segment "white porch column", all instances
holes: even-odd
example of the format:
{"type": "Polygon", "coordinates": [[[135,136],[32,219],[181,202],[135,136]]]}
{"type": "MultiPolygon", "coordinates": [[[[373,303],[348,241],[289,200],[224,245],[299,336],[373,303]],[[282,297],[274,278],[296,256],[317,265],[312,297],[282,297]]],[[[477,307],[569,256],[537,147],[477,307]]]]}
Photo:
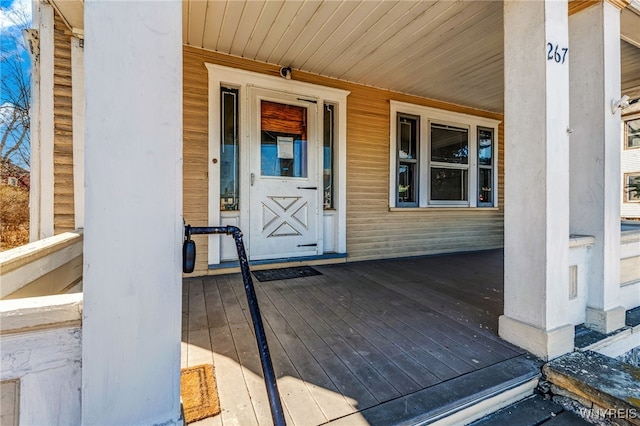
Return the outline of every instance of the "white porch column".
{"type": "Polygon", "coordinates": [[[571,103],[570,118],[573,131],[570,142],[571,181],[570,194],[570,233],[595,236],[595,240],[588,272],[586,325],[600,332],[607,333],[625,326],[625,310],[620,304],[620,220],[621,172],[620,109],[612,114],[611,103],[621,98],[620,25],[620,5],[603,1],[570,16],[570,99],[571,103]]]}
{"type": "Polygon", "coordinates": [[[499,334],[505,339],[546,359],[550,359],[573,350],[574,328],[567,320],[564,306],[568,302],[569,196],[569,138],[567,132],[569,118],[568,43],[568,22],[567,1],[529,1],[509,0],[504,3],[505,109],[505,301],[504,314],[499,321],[499,334]]]}
{"type": "Polygon", "coordinates": [[[32,78],[31,82],[33,98],[31,104],[31,132],[30,167],[31,176],[30,189],[30,241],[36,241],[54,235],[54,96],[53,92],[54,84],[54,15],[52,6],[37,0],[33,0],[33,26],[38,32],[38,39],[32,39],[31,53],[33,66],[32,78]]]}
{"type": "Polygon", "coordinates": [[[85,200],[82,418],[83,425],[130,425],[177,424],[180,417],[181,246],[182,236],[182,2],[133,0],[122,2],[86,0],[84,6],[85,50],[85,200]]]}

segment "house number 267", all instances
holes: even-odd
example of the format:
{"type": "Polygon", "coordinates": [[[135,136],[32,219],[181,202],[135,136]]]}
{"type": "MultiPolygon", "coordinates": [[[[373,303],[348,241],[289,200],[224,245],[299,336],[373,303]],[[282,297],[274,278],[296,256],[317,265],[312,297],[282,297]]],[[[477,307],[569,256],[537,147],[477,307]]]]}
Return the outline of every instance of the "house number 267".
{"type": "Polygon", "coordinates": [[[565,63],[566,57],[569,49],[566,47],[560,48],[558,44],[547,43],[547,60],[552,61],[563,64],[565,63]]]}

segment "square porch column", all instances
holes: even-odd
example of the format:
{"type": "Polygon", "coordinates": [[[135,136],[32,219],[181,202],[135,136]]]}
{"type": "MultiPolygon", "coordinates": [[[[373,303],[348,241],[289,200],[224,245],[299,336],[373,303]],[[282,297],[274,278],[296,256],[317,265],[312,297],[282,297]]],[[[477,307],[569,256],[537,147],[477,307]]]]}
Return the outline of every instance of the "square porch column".
{"type": "Polygon", "coordinates": [[[611,103],[621,98],[620,23],[620,8],[622,4],[603,1],[570,16],[570,117],[573,132],[570,139],[570,233],[595,236],[595,242],[588,268],[586,325],[604,334],[625,326],[625,309],[620,304],[620,224],[621,166],[620,110],[612,112],[611,103]]]}
{"type": "Polygon", "coordinates": [[[85,53],[85,182],[84,287],[82,374],[82,425],[163,425],[178,424],[180,419],[181,259],[182,225],[182,1],[133,1],[119,2],[84,0],[85,53]]]}
{"type": "Polygon", "coordinates": [[[499,318],[499,333],[501,337],[545,359],[550,359],[574,350],[574,326],[568,322],[565,308],[569,297],[569,270],[568,261],[569,239],[569,102],[568,21],[567,1],[530,1],[509,0],[504,3],[505,107],[505,298],[504,315],[499,318]]]}

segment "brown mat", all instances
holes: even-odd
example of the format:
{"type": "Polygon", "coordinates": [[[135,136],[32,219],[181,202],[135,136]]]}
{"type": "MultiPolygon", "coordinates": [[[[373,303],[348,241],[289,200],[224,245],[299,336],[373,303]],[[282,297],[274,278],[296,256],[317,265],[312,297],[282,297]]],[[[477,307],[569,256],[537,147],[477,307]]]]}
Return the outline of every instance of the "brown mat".
{"type": "Polygon", "coordinates": [[[212,365],[200,365],[181,369],[181,393],[185,422],[189,423],[219,414],[221,410],[218,396],[213,367],[212,365]]]}

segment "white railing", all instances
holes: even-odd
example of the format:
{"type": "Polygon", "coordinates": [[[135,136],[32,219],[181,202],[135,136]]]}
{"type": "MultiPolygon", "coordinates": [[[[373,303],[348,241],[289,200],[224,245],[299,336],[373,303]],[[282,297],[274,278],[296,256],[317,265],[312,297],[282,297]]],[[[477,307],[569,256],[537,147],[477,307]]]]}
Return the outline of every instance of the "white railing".
{"type": "Polygon", "coordinates": [[[82,231],[75,231],[61,234],[6,251],[0,253],[0,299],[10,299],[51,295],[81,291],[83,236],[82,231]]]}
{"type": "MultiPolygon", "coordinates": [[[[582,236],[572,235],[569,240],[569,267],[568,312],[568,320],[575,325],[585,322],[585,312],[587,305],[588,286],[587,286],[589,266],[591,259],[591,248],[595,242],[595,238],[591,236],[582,236]]],[[[621,232],[620,286],[620,304],[628,310],[640,306],[640,230],[634,230],[621,232]]]]}
{"type": "Polygon", "coordinates": [[[0,346],[2,350],[0,369],[0,384],[3,402],[2,424],[12,425],[25,424],[60,424],[71,425],[80,424],[81,418],[80,392],[81,381],[82,329],[82,253],[83,235],[80,231],[61,234],[0,253],[0,346]]]}
{"type": "Polygon", "coordinates": [[[575,325],[584,323],[587,304],[588,287],[587,289],[589,264],[591,260],[591,248],[595,243],[595,238],[591,236],[585,236],[571,235],[569,241],[569,284],[567,309],[569,322],[575,325]]]}
{"type": "Polygon", "coordinates": [[[81,424],[81,401],[82,311],[82,293],[5,300],[0,300],[0,344],[2,351],[0,370],[0,383],[2,388],[3,402],[2,424],[13,425],[23,424],[46,425],[60,424],[69,425],[81,424]]]}

